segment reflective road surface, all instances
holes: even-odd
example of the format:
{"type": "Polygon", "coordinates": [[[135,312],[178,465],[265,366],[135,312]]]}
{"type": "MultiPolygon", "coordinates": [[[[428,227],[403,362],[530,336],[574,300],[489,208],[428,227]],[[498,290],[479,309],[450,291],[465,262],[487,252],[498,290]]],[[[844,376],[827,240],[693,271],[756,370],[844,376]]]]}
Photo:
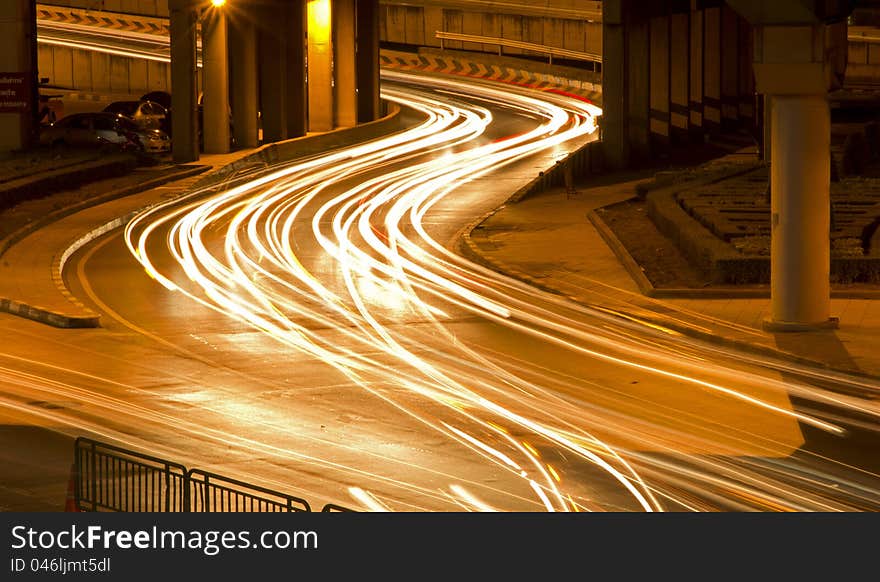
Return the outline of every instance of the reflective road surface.
{"type": "Polygon", "coordinates": [[[595,107],[570,96],[463,80],[384,72],[384,98],[400,104],[411,128],[382,139],[279,166],[234,181],[220,191],[197,192],[156,205],[75,255],[64,276],[73,293],[102,314],[103,330],[45,330],[33,323],[1,320],[8,342],[0,353],[1,409],[70,434],[83,434],[313,499],[365,510],[394,511],[847,511],[880,509],[875,448],[878,424],[877,381],[798,367],[701,343],[642,319],[623,293],[610,287],[590,305],[573,303],[478,266],[453,252],[460,231],[502,203],[526,178],[595,132],[595,107]],[[32,401],[61,403],[36,409],[32,401]]]}

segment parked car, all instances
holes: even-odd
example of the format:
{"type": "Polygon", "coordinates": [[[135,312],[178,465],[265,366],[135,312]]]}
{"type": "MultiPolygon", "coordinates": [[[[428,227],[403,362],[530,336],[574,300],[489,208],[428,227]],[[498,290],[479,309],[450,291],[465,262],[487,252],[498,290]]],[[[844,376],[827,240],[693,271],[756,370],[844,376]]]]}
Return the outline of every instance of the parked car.
{"type": "Polygon", "coordinates": [[[159,104],[167,110],[171,110],[171,94],[164,91],[152,91],[140,97],[140,101],[151,101],[159,104]]]}
{"type": "Polygon", "coordinates": [[[70,115],[42,129],[40,135],[40,144],[49,146],[98,147],[117,148],[123,150],[150,153],[162,153],[170,151],[171,142],[167,134],[159,129],[147,129],[140,127],[131,120],[119,114],[106,112],[82,113],[70,115]]]}
{"type": "Polygon", "coordinates": [[[129,118],[143,128],[150,129],[161,129],[166,130],[166,124],[167,112],[166,108],[159,104],[151,101],[118,101],[110,104],[104,108],[104,112],[121,114],[129,118]]]}

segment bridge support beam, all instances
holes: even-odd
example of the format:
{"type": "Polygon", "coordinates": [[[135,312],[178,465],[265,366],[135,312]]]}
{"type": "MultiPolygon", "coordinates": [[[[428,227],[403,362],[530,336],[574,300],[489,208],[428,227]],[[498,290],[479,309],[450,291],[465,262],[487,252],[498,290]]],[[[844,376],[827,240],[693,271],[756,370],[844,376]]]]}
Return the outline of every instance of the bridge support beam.
{"type": "Polygon", "coordinates": [[[771,317],[767,324],[768,328],[780,330],[827,326],[837,322],[830,317],[830,112],[827,96],[823,94],[803,94],[799,95],[775,95],[772,101],[771,126],[771,148],[774,152],[771,167],[771,317]]]}
{"type": "Polygon", "coordinates": [[[308,128],[308,97],[306,64],[307,54],[306,42],[307,26],[307,17],[306,4],[304,0],[287,0],[284,4],[286,12],[285,20],[286,34],[285,42],[286,84],[286,116],[287,138],[293,138],[306,135],[308,128]]]}
{"type": "Polygon", "coordinates": [[[170,20],[172,105],[172,156],[175,163],[189,163],[199,159],[197,112],[197,85],[196,36],[197,12],[195,6],[187,0],[171,0],[169,4],[170,20]]]}
{"type": "Polygon", "coordinates": [[[603,4],[603,115],[600,121],[605,163],[612,169],[621,169],[650,157],[649,131],[650,93],[650,33],[648,21],[632,0],[606,0],[603,4]]]}
{"type": "Polygon", "coordinates": [[[662,13],[649,19],[649,31],[650,44],[649,54],[650,80],[650,136],[654,151],[666,151],[670,143],[670,71],[671,67],[670,56],[670,15],[662,13]]]}
{"type": "Polygon", "coordinates": [[[306,131],[307,102],[305,52],[305,36],[306,24],[305,5],[303,0],[285,2],[277,1],[264,4],[259,13],[259,81],[264,143],[275,142],[304,135],[306,131]]]}
{"type": "Polygon", "coordinates": [[[203,128],[204,152],[209,153],[228,153],[230,149],[228,43],[228,27],[226,14],[222,9],[208,9],[202,26],[203,74],[204,97],[203,102],[203,128]]]}
{"type": "MultiPolygon", "coordinates": [[[[364,63],[358,56],[361,40],[358,36],[359,26],[365,23],[358,18],[357,0],[308,0],[308,125],[310,131],[329,131],[336,127],[348,127],[357,125],[362,104],[358,96],[362,83],[368,92],[364,99],[372,99],[372,90],[378,91],[378,18],[371,15],[369,29],[360,31],[365,48],[364,63]],[[360,81],[361,72],[369,76],[360,81]],[[375,62],[367,65],[367,57],[375,62]]],[[[369,6],[363,8],[369,16],[369,6]]]]}
{"type": "Polygon", "coordinates": [[[358,104],[357,100],[356,27],[355,0],[334,0],[332,13],[333,21],[333,48],[334,108],[335,126],[342,127],[354,127],[357,123],[357,116],[358,104]]]}
{"type": "Polygon", "coordinates": [[[258,85],[257,36],[253,17],[248,11],[232,22],[229,31],[231,77],[236,80],[232,85],[233,132],[237,146],[244,148],[255,148],[258,144],[258,85]]]}
{"type": "Polygon", "coordinates": [[[309,130],[316,132],[331,131],[334,126],[333,49],[333,10],[330,0],[308,0],[308,94],[309,130]]]}
{"type": "MultiPolygon", "coordinates": [[[[830,314],[830,115],[828,91],[841,85],[844,66],[839,56],[846,48],[844,3],[837,7],[837,12],[813,12],[794,0],[775,3],[769,6],[758,0],[729,0],[730,4],[753,23],[755,36],[754,67],[757,90],[770,99],[771,196],[771,312],[763,327],[771,331],[801,331],[836,327],[838,322],[830,314]]],[[[835,8],[827,3],[821,10],[835,8]]]]}
{"type": "Polygon", "coordinates": [[[357,120],[361,123],[372,121],[381,117],[379,54],[380,42],[379,31],[379,0],[356,0],[356,31],[357,45],[356,49],[357,109],[357,120]]]}

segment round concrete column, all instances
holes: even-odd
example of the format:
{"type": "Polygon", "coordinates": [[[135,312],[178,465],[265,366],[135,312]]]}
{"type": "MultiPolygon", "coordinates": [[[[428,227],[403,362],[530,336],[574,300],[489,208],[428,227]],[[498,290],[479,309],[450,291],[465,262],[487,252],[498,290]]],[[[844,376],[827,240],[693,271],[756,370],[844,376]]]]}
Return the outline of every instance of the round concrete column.
{"type": "Polygon", "coordinates": [[[307,5],[308,17],[308,51],[307,55],[308,85],[308,131],[317,132],[331,131],[334,127],[334,114],[333,57],[333,3],[329,0],[309,0],[307,5]]]}
{"type": "Polygon", "coordinates": [[[234,133],[237,145],[244,148],[252,148],[258,146],[258,91],[257,32],[252,20],[243,18],[230,29],[230,41],[232,57],[233,76],[236,80],[232,87],[233,97],[233,118],[234,133]]]}
{"type": "Polygon", "coordinates": [[[771,168],[772,211],[771,218],[771,253],[772,257],[771,288],[771,315],[764,327],[773,331],[791,331],[835,326],[837,320],[830,317],[830,113],[828,101],[824,95],[775,95],[772,100],[771,131],[771,149],[773,153],[771,168]]]}
{"type": "Polygon", "coordinates": [[[332,13],[333,19],[333,37],[334,53],[333,57],[334,93],[334,107],[335,125],[341,127],[352,127],[357,125],[357,112],[358,104],[357,97],[355,4],[355,0],[335,0],[332,13]]]}
{"type": "Polygon", "coordinates": [[[229,102],[227,20],[223,10],[209,10],[203,23],[203,85],[204,89],[203,108],[203,128],[204,152],[209,153],[227,153],[230,149],[229,102]]]}

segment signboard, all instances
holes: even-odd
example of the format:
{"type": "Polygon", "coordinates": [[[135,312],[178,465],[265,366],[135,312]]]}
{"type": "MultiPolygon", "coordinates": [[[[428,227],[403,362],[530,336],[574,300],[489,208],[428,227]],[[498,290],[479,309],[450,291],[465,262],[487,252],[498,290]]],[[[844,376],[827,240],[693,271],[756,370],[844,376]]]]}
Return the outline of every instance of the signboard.
{"type": "Polygon", "coordinates": [[[29,111],[31,105],[30,100],[30,85],[29,74],[21,72],[8,73],[0,72],[0,113],[17,113],[29,111]]]}

